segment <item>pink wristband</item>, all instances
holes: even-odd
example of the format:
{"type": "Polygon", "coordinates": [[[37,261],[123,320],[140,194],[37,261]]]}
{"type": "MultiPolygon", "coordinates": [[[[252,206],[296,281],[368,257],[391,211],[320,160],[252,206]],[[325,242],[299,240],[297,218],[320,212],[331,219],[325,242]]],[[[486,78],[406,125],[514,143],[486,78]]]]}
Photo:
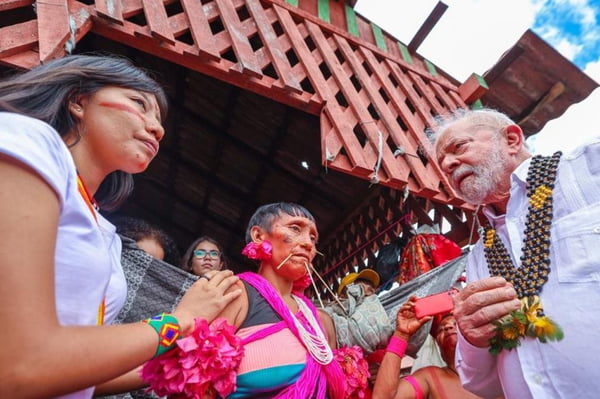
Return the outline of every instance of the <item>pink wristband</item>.
{"type": "Polygon", "coordinates": [[[386,352],[390,352],[395,354],[401,358],[404,356],[406,349],[408,345],[407,341],[404,340],[396,336],[392,336],[387,346],[386,351],[386,352]]]}

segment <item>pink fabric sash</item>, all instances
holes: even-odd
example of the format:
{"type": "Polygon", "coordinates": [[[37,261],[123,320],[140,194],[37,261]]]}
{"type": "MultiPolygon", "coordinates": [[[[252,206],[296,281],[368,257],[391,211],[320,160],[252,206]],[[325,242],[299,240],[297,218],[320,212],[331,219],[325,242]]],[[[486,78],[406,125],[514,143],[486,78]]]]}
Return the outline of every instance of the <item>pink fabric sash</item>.
{"type": "MultiPolygon", "coordinates": [[[[305,399],[310,398],[325,399],[328,394],[331,399],[343,399],[345,391],[345,377],[340,365],[335,360],[327,365],[320,365],[308,353],[305,368],[298,380],[279,393],[275,398],[280,399],[305,399]]],[[[239,275],[239,277],[253,286],[265,299],[283,320],[290,331],[302,342],[293,320],[291,312],[278,293],[266,279],[255,273],[246,272],[239,275]]],[[[303,294],[295,293],[309,308],[317,321],[320,321],[315,307],[303,294]]],[[[267,328],[266,336],[276,331],[278,323],[267,328]]],[[[257,336],[262,335],[260,331],[251,336],[257,336]]],[[[319,323],[319,328],[324,329],[319,323]]]]}

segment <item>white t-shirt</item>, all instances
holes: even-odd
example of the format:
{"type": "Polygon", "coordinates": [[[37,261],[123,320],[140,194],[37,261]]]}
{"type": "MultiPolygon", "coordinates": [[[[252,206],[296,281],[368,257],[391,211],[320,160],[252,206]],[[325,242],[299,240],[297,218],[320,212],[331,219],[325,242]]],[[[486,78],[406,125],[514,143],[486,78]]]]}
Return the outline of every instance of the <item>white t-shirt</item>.
{"type": "MultiPolygon", "coordinates": [[[[105,299],[109,282],[111,282],[110,298],[106,298],[107,302],[123,304],[126,296],[126,285],[120,262],[121,244],[113,225],[96,212],[94,216],[78,190],[76,168],[70,152],[56,131],[48,125],[36,119],[10,113],[0,112],[0,153],[15,158],[35,170],[55,191],[60,203],[60,211],[55,258],[55,284],[56,306],[59,322],[63,325],[97,325],[99,308],[105,299]],[[113,285],[122,287],[119,290],[112,289],[113,285]]],[[[71,399],[92,398],[93,387],[62,397],[71,399]]],[[[115,317],[118,310],[105,317],[104,323],[110,323],[110,317],[115,317]]]]}

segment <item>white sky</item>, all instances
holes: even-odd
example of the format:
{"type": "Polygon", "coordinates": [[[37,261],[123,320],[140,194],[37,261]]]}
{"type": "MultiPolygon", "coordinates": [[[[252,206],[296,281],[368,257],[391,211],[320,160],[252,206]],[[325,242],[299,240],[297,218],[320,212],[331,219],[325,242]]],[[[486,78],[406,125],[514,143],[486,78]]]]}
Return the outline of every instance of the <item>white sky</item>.
{"type": "MultiPolygon", "coordinates": [[[[575,55],[586,50],[586,41],[595,40],[593,49],[594,59],[583,66],[585,73],[600,83],[600,55],[597,50],[600,37],[600,21],[593,25],[591,38],[582,38],[580,44],[561,38],[560,13],[555,11],[555,5],[565,6],[567,2],[568,9],[578,11],[584,8],[589,12],[586,0],[445,0],[448,8],[433,30],[418,49],[419,53],[460,81],[465,81],[473,71],[481,75],[495,64],[504,52],[514,45],[526,30],[533,27],[536,17],[541,12],[553,12],[555,20],[553,26],[542,26],[548,30],[542,35],[537,28],[533,30],[547,41],[554,43],[555,48],[567,58],[573,60],[575,55]]],[[[600,136],[600,89],[596,89],[589,97],[582,102],[571,106],[561,117],[548,123],[541,132],[534,136],[530,143],[536,153],[549,153],[559,149],[569,150],[593,136],[600,136]]],[[[355,10],[407,45],[438,2],[436,0],[358,0],[355,10]]]]}

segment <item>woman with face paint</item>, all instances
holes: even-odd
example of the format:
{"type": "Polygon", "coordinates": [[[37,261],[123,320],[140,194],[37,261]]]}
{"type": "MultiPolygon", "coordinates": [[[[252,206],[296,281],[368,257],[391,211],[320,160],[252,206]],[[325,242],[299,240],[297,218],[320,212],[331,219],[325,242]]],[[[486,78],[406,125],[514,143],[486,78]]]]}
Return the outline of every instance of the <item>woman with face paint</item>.
{"type": "Polygon", "coordinates": [[[144,72],[124,59],[102,56],[77,55],[54,60],[0,82],[0,271],[0,317],[5,324],[0,333],[0,398],[39,398],[64,397],[85,399],[93,397],[94,386],[119,376],[174,347],[178,338],[193,329],[195,317],[212,320],[240,290],[223,293],[238,279],[229,272],[218,273],[194,284],[173,311],[137,323],[108,326],[118,311],[105,312],[108,304],[120,308],[125,300],[126,286],[120,262],[121,244],[114,227],[98,211],[116,209],[132,191],[132,174],[143,172],[156,155],[165,132],[162,125],[167,109],[166,96],[161,87],[144,72]]]}

